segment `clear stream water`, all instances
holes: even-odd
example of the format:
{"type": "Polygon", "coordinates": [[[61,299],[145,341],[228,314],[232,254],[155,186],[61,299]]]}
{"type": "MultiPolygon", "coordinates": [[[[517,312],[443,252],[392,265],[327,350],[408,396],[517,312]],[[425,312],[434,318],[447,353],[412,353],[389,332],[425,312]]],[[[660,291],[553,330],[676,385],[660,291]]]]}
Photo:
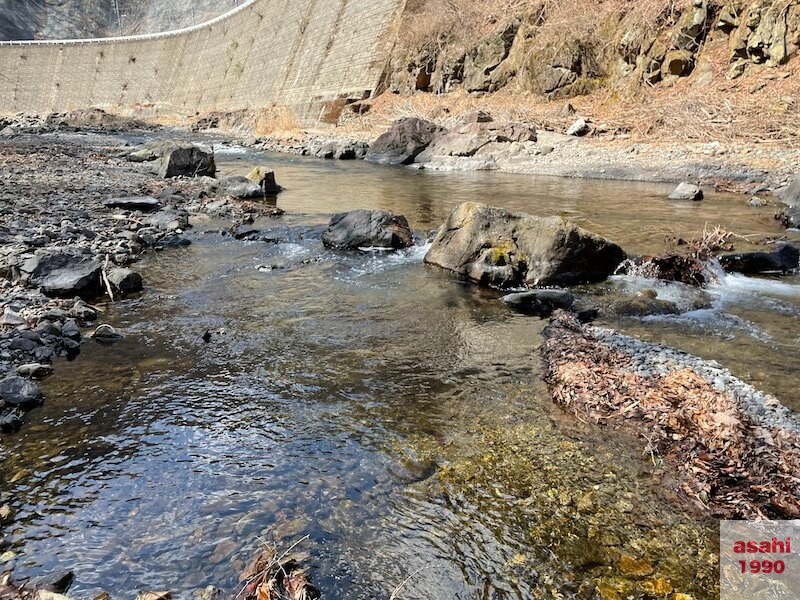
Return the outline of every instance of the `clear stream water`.
{"type": "MultiPolygon", "coordinates": [[[[110,348],[87,342],[78,361],[61,363],[44,385],[49,399],[17,435],[3,438],[8,455],[2,476],[18,517],[9,530],[17,573],[34,574],[72,568],[78,576],[71,594],[84,598],[106,589],[116,598],[131,598],[140,590],[169,589],[183,599],[209,583],[234,592],[238,573],[263,542],[285,548],[307,535],[298,548],[309,554],[311,575],[328,598],[387,598],[410,575],[397,598],[587,598],[621,592],[641,595],[659,585],[700,598],[716,598],[716,530],[713,522],[689,514],[661,491],[662,467],[643,454],[640,441],[567,416],[547,397],[536,352],[543,321],[510,313],[493,291],[479,289],[422,264],[425,247],[394,254],[347,254],[324,251],[318,238],[296,233],[326,222],[331,213],[359,207],[387,208],[404,215],[421,232],[438,226],[457,202],[475,200],[531,213],[564,215],[622,244],[631,253],[661,251],[666,232],[690,237],[709,223],[743,234],[777,235],[771,209],[748,208],[740,197],[713,194],[703,203],[671,203],[663,199],[671,186],[471,173],[434,173],[241,152],[219,152],[222,174],[242,174],[255,164],[271,165],[286,190],[278,199],[288,215],[259,224],[295,232],[282,243],[240,242],[217,233],[227,222],[196,222],[191,247],[143,259],[146,293],[110,306],[102,319],[126,331],[126,341],[110,348]],[[211,344],[200,340],[207,328],[214,332],[211,344]],[[634,569],[622,556],[642,561],[634,569]]],[[[610,325],[720,361],[740,376],[797,409],[800,277],[777,280],[730,277],[710,289],[712,308],[677,317],[615,320],[610,325]]],[[[604,292],[653,287],[654,283],[614,277],[604,292]]],[[[675,286],[658,290],[666,297],[685,294],[675,286]]]]}

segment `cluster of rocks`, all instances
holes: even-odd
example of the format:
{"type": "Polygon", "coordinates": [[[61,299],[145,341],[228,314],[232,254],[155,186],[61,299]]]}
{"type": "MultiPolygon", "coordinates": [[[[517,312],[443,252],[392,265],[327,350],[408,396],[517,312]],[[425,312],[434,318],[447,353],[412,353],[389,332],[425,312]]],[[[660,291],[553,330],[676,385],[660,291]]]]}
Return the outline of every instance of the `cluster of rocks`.
{"type": "Polygon", "coordinates": [[[333,160],[359,160],[364,158],[369,147],[369,143],[361,139],[351,138],[336,138],[328,136],[305,135],[297,138],[248,138],[242,141],[245,147],[266,151],[314,157],[333,160]]]}

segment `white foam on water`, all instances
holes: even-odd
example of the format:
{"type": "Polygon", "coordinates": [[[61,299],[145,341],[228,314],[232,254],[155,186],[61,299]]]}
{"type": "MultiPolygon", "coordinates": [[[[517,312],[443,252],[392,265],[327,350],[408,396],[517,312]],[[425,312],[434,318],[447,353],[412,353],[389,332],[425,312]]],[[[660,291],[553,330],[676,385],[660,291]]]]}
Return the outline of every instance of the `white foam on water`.
{"type": "Polygon", "coordinates": [[[233,144],[226,144],[224,145],[214,145],[214,153],[222,155],[242,155],[247,154],[252,149],[241,146],[233,144]]]}
{"type": "Polygon", "coordinates": [[[752,277],[739,274],[725,274],[718,282],[709,286],[710,290],[716,291],[723,296],[759,296],[765,294],[783,297],[800,299],[800,280],[780,280],[752,277]]]}

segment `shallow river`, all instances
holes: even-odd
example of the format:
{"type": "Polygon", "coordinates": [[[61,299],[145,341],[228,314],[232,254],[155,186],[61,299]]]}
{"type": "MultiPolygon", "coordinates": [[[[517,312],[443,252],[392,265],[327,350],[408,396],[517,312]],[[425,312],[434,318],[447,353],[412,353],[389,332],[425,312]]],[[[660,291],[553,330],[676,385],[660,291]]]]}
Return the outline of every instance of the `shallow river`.
{"type": "MultiPolygon", "coordinates": [[[[259,223],[263,227],[286,227],[282,243],[240,242],[217,233],[227,222],[197,221],[191,247],[146,258],[140,265],[147,281],[145,295],[110,306],[102,319],[126,331],[126,341],[110,348],[87,342],[78,361],[61,363],[45,385],[48,400],[6,444],[5,487],[12,492],[17,519],[11,530],[16,571],[34,574],[72,568],[78,576],[72,595],[86,598],[102,589],[127,599],[140,590],[169,589],[183,599],[209,583],[235,592],[238,572],[263,543],[283,549],[307,536],[297,548],[309,554],[312,577],[329,598],[389,598],[408,576],[396,598],[591,598],[597,588],[605,599],[673,590],[699,598],[716,598],[716,526],[688,513],[658,490],[663,467],[650,461],[636,439],[567,417],[546,395],[536,351],[543,322],[507,311],[494,292],[476,288],[422,263],[425,247],[392,255],[328,253],[308,228],[326,223],[329,214],[363,206],[399,211],[422,233],[439,225],[457,202],[474,200],[538,214],[562,214],[620,243],[630,253],[659,252],[668,232],[690,238],[708,224],[744,234],[776,235],[772,210],[745,207],[742,197],[715,195],[700,203],[671,203],[663,199],[671,186],[478,174],[446,174],[224,151],[218,155],[224,174],[244,174],[254,163],[271,165],[286,190],[278,199],[288,216],[259,223]],[[211,329],[210,344],[200,337],[211,329]]],[[[796,376],[800,367],[800,277],[764,281],[730,276],[711,288],[712,308],[677,317],[619,319],[612,326],[716,360],[797,409],[796,376]]],[[[592,291],[609,295],[655,283],[616,277],[592,291]]],[[[681,299],[682,289],[660,287],[661,296],[681,299]]]]}

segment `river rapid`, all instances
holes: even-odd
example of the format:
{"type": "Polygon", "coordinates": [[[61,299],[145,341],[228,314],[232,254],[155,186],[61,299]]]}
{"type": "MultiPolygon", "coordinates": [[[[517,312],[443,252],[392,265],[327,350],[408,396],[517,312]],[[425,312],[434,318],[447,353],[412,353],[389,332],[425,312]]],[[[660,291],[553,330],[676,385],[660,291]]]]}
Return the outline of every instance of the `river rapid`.
{"type": "MultiPolygon", "coordinates": [[[[408,578],[396,598],[564,598],[669,597],[678,592],[696,599],[717,598],[717,525],[661,492],[666,470],[627,435],[570,417],[553,404],[543,383],[537,350],[544,321],[510,312],[495,291],[482,289],[422,264],[425,244],[393,254],[325,251],[317,235],[331,214],[355,208],[385,208],[404,215],[423,238],[460,202],[471,200],[541,215],[563,215],[623,246],[628,253],[659,253],[668,234],[688,238],[716,225],[752,239],[783,234],[770,208],[746,207],[744,197],[710,193],[703,203],[668,202],[669,185],[472,173],[439,173],[255,153],[232,146],[216,149],[221,175],[245,174],[254,164],[272,167],[285,190],[277,200],[287,215],[257,222],[259,229],[274,230],[275,242],[242,242],[222,233],[231,223],[196,217],[190,247],[148,256],[138,265],[146,280],[145,294],[110,305],[102,319],[125,332],[126,340],[109,348],[86,342],[77,361],[57,363],[55,375],[44,382],[46,405],[29,414],[22,432],[2,439],[9,455],[2,469],[17,517],[8,532],[17,573],[37,574],[72,568],[78,577],[70,595],[81,598],[106,590],[115,598],[133,597],[139,590],[170,589],[180,599],[211,583],[235,593],[238,573],[263,543],[283,549],[302,539],[297,549],[308,553],[311,576],[327,598],[388,598],[408,578]]],[[[607,319],[604,324],[720,362],[738,376],[797,410],[796,377],[799,367],[800,276],[759,279],[724,275],[708,289],[710,307],[678,316],[607,319]]],[[[681,301],[688,290],[625,276],[582,291],[602,298],[657,287],[660,297],[681,301]]]]}

